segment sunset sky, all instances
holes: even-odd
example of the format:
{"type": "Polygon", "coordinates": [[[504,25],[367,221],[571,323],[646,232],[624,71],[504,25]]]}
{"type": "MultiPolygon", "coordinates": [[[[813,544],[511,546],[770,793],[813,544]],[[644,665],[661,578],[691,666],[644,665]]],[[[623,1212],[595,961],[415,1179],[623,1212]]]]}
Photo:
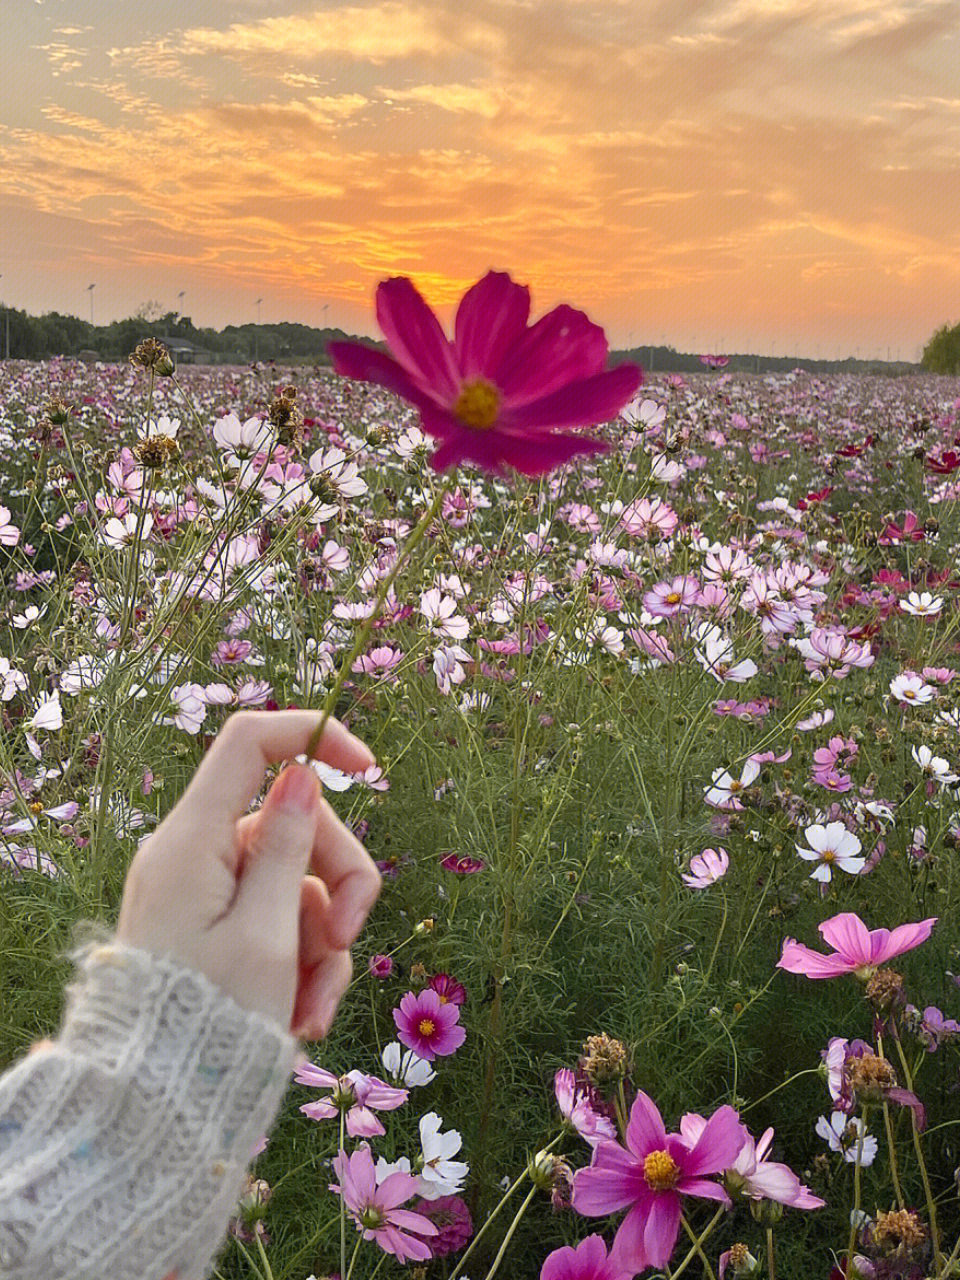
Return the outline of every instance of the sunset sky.
{"type": "Polygon", "coordinates": [[[206,326],[248,322],[285,320],[373,333],[372,295],[379,279],[408,274],[446,320],[462,290],[493,266],[532,286],[534,315],[567,300],[606,326],[613,345],[670,342],[682,349],[876,356],[913,357],[938,323],[960,321],[960,0],[358,0],[166,0],[6,0],[0,67],[0,301],[34,312],[54,309],[90,317],[90,282],[97,323],[130,314],[147,299],[180,310],[206,326]]]}

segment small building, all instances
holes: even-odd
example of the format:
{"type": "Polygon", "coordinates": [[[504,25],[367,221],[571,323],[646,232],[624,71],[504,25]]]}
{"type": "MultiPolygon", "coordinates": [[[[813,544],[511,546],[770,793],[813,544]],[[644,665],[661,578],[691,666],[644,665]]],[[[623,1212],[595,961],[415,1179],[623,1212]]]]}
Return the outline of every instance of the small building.
{"type": "Polygon", "coordinates": [[[101,356],[97,351],[90,349],[84,349],[79,351],[76,358],[81,361],[88,364],[92,364],[101,361],[101,356]]]}
{"type": "Polygon", "coordinates": [[[162,337],[161,339],[176,364],[209,363],[211,354],[209,350],[200,347],[186,340],[174,337],[162,337]]]}

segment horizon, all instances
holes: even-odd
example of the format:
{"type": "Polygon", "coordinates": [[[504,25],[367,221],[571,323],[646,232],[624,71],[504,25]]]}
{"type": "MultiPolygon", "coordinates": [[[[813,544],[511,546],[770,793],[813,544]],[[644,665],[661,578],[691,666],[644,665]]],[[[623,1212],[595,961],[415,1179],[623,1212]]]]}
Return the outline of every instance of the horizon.
{"type": "Polygon", "coordinates": [[[960,314],[960,107],[954,70],[960,63],[960,0],[911,0],[882,13],[863,0],[695,0],[652,4],[639,16],[625,0],[478,0],[467,15],[447,0],[420,3],[257,0],[114,6],[100,0],[38,0],[24,9],[0,56],[8,100],[0,130],[0,208],[11,245],[0,262],[0,303],[36,314],[55,310],[109,324],[153,300],[205,327],[290,321],[377,338],[372,299],[379,279],[408,274],[449,329],[458,296],[492,266],[531,286],[533,317],[568,301],[604,327],[613,350],[669,345],[679,352],[754,353],[772,358],[915,360],[934,330],[960,314]]]}

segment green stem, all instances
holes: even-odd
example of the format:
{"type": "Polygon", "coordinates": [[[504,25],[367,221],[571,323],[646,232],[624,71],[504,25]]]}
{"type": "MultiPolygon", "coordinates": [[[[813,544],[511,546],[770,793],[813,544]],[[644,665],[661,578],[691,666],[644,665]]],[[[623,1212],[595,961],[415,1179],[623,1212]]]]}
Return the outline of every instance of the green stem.
{"type": "Polygon", "coordinates": [[[692,1242],[694,1251],[703,1264],[705,1275],[711,1280],[716,1280],[716,1276],[711,1264],[702,1247],[702,1240],[695,1233],[687,1220],[685,1215],[681,1213],[681,1222],[688,1236],[692,1242]]]}
{"type": "Polygon", "coordinates": [[[532,1186],[517,1212],[505,1235],[500,1247],[484,1280],[492,1280],[498,1270],[503,1258],[520,1222],[536,1193],[536,1185],[532,1186]]]}
{"type": "Polygon", "coordinates": [[[899,1209],[904,1210],[906,1206],[902,1188],[900,1183],[895,1141],[888,1103],[884,1100],[883,1105],[884,1124],[887,1138],[891,1178],[893,1185],[899,1209]]]}
{"type": "Polygon", "coordinates": [[[359,656],[379,615],[390,588],[400,571],[422,539],[439,511],[444,497],[448,490],[446,485],[441,485],[436,491],[433,501],[409,536],[388,576],[381,581],[375,600],[374,608],[359,630],[351,651],[342,663],[335,682],[325,698],[320,722],[308,741],[306,752],[308,758],[315,756],[325,728],[351,670],[354,660],[359,656]]]}
{"type": "Polygon", "coordinates": [[[351,1259],[348,1271],[346,1273],[346,1280],[351,1280],[362,1240],[363,1236],[362,1232],[358,1234],[354,1250],[351,1259]]]}
{"type": "MultiPolygon", "coordinates": [[[[343,1179],[341,1174],[341,1189],[339,1198],[340,1220],[340,1250],[341,1266],[340,1273],[341,1277],[346,1277],[346,1210],[344,1190],[342,1185],[343,1179]]],[[[345,1136],[345,1112],[341,1107],[339,1130],[339,1154],[342,1162],[346,1159],[344,1144],[345,1136]]]]}
{"type": "MultiPolygon", "coordinates": [[[[936,1213],[936,1206],[922,1149],[914,1110],[910,1107],[910,1121],[914,1148],[923,1184],[929,1220],[931,1241],[933,1249],[935,1267],[939,1268],[942,1259],[936,1213]]],[[[894,1040],[903,1070],[907,1089],[913,1093],[913,1076],[911,1072],[898,1035],[894,1033],[894,1040]]]]}
{"type": "MultiPolygon", "coordinates": [[[[493,1222],[527,1176],[527,1171],[526,1167],[504,1193],[500,1200],[474,1237],[469,1246],[457,1263],[449,1280],[456,1280],[461,1275],[462,1269],[471,1256],[493,1222]]],[[[562,1130],[543,1150],[549,1153],[562,1139],[564,1134],[562,1130]]]]}
{"type": "Polygon", "coordinates": [[[260,1233],[255,1230],[255,1238],[263,1267],[264,1268],[265,1280],[275,1280],[270,1263],[266,1254],[260,1233]]]}
{"type": "Polygon", "coordinates": [[[725,1209],[722,1205],[715,1213],[713,1217],[696,1241],[695,1246],[690,1249],[673,1275],[673,1280],[677,1279],[699,1253],[703,1244],[723,1215],[725,1209]]]}
{"type": "Polygon", "coordinates": [[[774,1247],[774,1238],[772,1226],[768,1225],[766,1228],[766,1240],[768,1271],[769,1275],[768,1280],[776,1280],[775,1252],[774,1247]]]}
{"type": "Polygon", "coordinates": [[[864,1106],[859,1129],[854,1167],[854,1205],[851,1215],[851,1223],[847,1251],[847,1262],[845,1280],[850,1280],[852,1272],[854,1251],[861,1206],[861,1174],[863,1150],[867,1127],[869,1108],[864,1106]]]}

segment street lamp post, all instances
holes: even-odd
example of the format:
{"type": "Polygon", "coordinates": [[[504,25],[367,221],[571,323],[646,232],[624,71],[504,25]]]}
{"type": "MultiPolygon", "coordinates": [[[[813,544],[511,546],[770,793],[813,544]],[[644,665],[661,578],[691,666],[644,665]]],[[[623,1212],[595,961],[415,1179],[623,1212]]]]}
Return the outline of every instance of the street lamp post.
{"type": "Polygon", "coordinates": [[[257,314],[257,328],[255,332],[255,363],[258,362],[259,356],[259,328],[261,320],[261,305],[263,300],[262,297],[256,300],[257,314]]]}
{"type": "MultiPolygon", "coordinates": [[[[5,360],[10,361],[10,336],[9,313],[9,308],[3,303],[3,307],[5,320],[5,360]]],[[[2,273],[0,273],[0,279],[2,279],[2,273]]]]}

